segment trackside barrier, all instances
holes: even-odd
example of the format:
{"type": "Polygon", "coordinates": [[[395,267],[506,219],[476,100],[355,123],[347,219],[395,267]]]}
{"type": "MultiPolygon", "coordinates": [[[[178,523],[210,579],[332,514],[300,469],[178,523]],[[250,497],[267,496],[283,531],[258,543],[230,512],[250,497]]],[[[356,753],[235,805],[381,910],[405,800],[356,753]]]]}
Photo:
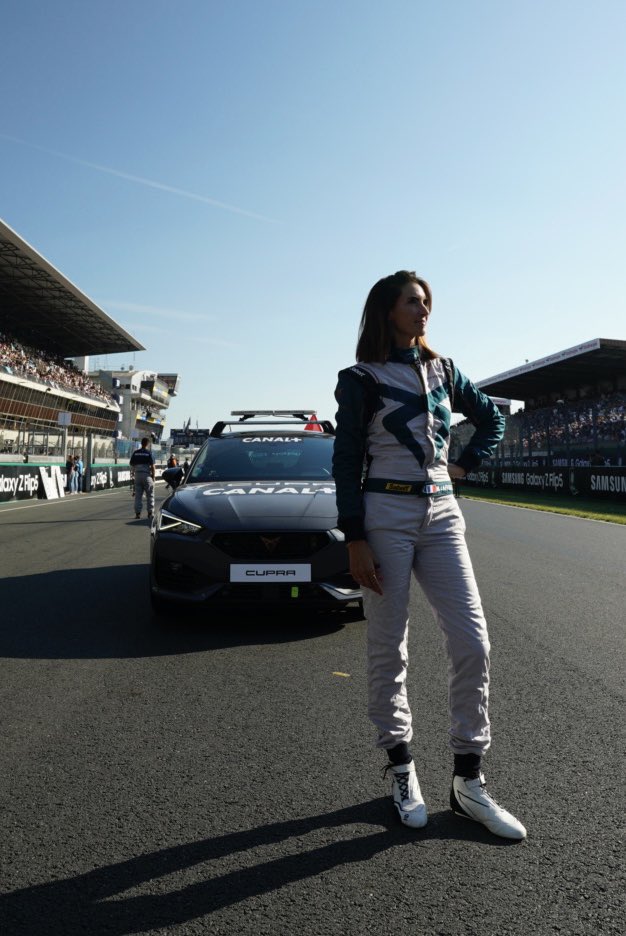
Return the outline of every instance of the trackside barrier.
{"type": "Polygon", "coordinates": [[[529,491],[551,494],[566,494],[588,498],[602,498],[626,502],[626,468],[622,467],[590,468],[537,468],[511,467],[502,469],[496,468],[484,468],[468,473],[461,486],[461,493],[463,485],[495,489],[529,491]]]}
{"type": "MultiPolygon", "coordinates": [[[[461,486],[461,492],[464,485],[509,490],[534,491],[544,493],[577,495],[588,498],[606,498],[626,503],[626,467],[604,468],[517,468],[511,467],[501,469],[483,468],[469,473],[461,486]]],[[[64,465],[0,465],[0,502],[30,499],[55,499],[65,496],[66,475],[64,465]]],[[[128,465],[92,465],[89,475],[89,492],[130,486],[131,474],[128,465]]],[[[160,479],[165,466],[155,466],[156,478],[160,479]]]]}
{"type": "MultiPolygon", "coordinates": [[[[22,465],[0,464],[0,502],[31,499],[57,499],[65,496],[66,480],[65,465],[22,465]]],[[[129,486],[131,481],[131,473],[128,465],[114,465],[110,466],[92,465],[84,477],[84,490],[88,492],[129,486]]],[[[155,466],[156,479],[160,479],[165,466],[155,466]]]]}

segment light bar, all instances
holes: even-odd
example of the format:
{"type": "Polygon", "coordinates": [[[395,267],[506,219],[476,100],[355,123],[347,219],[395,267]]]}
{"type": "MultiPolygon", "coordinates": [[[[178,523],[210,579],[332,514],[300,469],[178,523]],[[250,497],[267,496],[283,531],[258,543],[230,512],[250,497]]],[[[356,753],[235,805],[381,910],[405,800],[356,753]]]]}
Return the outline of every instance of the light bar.
{"type": "MultiPolygon", "coordinates": [[[[260,424],[272,426],[287,425],[296,425],[301,427],[303,421],[309,421],[307,420],[279,420],[271,422],[262,419],[246,424],[247,426],[260,424]]],[[[229,421],[220,421],[220,424],[225,426],[230,425],[234,425],[242,427],[242,423],[240,420],[236,421],[233,420],[229,421]]],[[[322,426],[322,423],[318,424],[322,426]]]]}
{"type": "Polygon", "coordinates": [[[231,416],[286,416],[293,415],[297,413],[307,413],[312,415],[316,415],[316,410],[309,408],[294,408],[286,410],[251,410],[231,411],[231,416]]]}

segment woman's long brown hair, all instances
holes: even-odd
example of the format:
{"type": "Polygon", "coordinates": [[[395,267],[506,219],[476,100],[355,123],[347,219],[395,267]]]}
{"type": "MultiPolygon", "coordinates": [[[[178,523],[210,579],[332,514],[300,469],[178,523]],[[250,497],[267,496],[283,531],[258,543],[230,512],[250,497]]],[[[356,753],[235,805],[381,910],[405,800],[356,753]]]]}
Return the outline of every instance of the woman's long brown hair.
{"type": "MultiPolygon", "coordinates": [[[[432,308],[432,292],[427,281],[417,276],[415,272],[402,270],[381,279],[372,287],[366,301],[360,323],[356,354],[356,360],[365,363],[385,363],[388,359],[393,346],[393,334],[389,318],[389,314],[395,305],[405,285],[412,282],[418,284],[424,291],[429,312],[432,308]]],[[[440,356],[430,348],[423,337],[418,337],[421,356],[431,359],[440,356]]]]}

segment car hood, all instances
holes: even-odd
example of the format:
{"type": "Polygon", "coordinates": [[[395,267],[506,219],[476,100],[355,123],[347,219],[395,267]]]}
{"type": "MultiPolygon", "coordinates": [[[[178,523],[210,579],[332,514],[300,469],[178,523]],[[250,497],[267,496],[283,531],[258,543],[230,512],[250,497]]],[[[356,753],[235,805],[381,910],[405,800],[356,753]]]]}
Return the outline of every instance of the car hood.
{"type": "Polygon", "coordinates": [[[273,482],[217,482],[187,485],[176,491],[165,507],[183,518],[198,522],[212,529],[235,529],[258,530],[269,527],[288,528],[327,529],[336,526],[337,514],[334,482],[294,482],[277,481],[273,482]]]}

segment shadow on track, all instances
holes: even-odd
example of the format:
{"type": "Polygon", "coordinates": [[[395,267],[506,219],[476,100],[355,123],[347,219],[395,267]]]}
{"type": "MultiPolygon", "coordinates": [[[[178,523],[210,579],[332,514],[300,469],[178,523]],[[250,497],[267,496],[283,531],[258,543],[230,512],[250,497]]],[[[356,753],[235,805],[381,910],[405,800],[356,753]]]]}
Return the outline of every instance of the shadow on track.
{"type": "Polygon", "coordinates": [[[398,823],[389,799],[385,797],[317,816],[278,822],[256,828],[171,847],[66,879],[18,890],[0,897],[0,917],[10,928],[11,936],[49,936],[105,933],[120,936],[176,926],[308,878],[314,878],[339,866],[363,862],[388,849],[426,846],[429,840],[446,839],[469,840],[493,847],[510,847],[520,844],[491,836],[482,826],[458,819],[450,812],[435,812],[425,830],[411,831],[398,823]],[[215,861],[236,854],[244,854],[248,866],[212,876],[199,871],[198,880],[181,888],[174,881],[168,893],[146,893],[123,897],[116,895],[209,861],[215,861]],[[336,839],[331,844],[304,846],[301,839],[312,832],[336,828],[336,839]],[[253,848],[278,846],[279,856],[257,861],[249,854],[253,848]],[[357,825],[361,828],[341,833],[340,827],[357,825]],[[363,834],[362,826],[376,826],[375,831],[363,834]],[[293,847],[283,845],[294,839],[293,847]]]}
{"type": "Polygon", "coordinates": [[[11,658],[51,659],[120,658],[177,654],[253,644],[287,643],[336,632],[356,617],[345,615],[308,615],[298,612],[275,614],[253,612],[244,615],[225,612],[176,609],[165,623],[154,617],[150,608],[146,565],[122,565],[113,567],[65,570],[4,579],[0,611],[0,656],[11,658]]]}

